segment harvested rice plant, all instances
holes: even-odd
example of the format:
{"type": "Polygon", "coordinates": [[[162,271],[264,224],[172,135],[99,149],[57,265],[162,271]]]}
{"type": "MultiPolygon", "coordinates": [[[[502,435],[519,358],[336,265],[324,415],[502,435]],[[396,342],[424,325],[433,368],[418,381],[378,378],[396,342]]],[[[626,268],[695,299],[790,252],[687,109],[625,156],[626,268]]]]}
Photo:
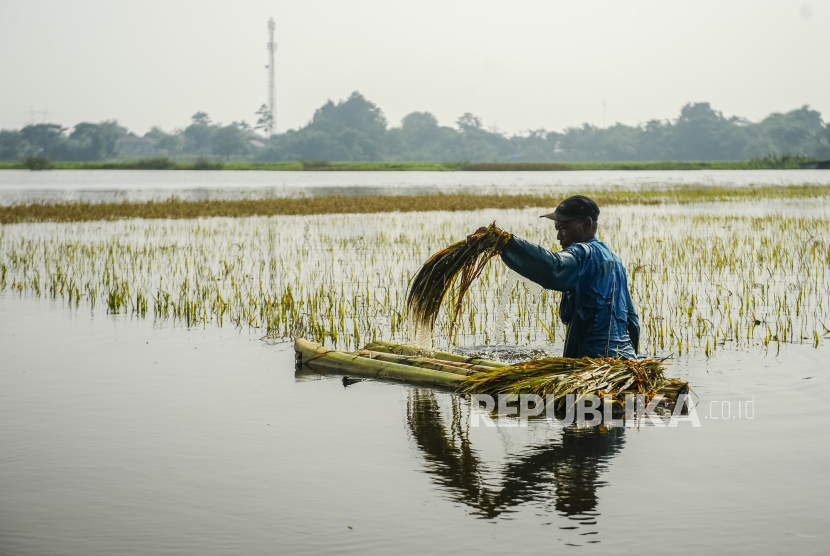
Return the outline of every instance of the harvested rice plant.
{"type": "MultiPolygon", "coordinates": [[[[0,290],[51,298],[81,309],[93,308],[142,318],[171,319],[186,326],[239,326],[274,340],[300,335],[337,349],[355,349],[372,340],[409,342],[405,316],[406,293],[411,278],[431,255],[493,221],[503,230],[553,249],[557,248],[553,224],[538,219],[539,209],[451,212],[255,217],[239,219],[165,220],[131,220],[108,222],[16,224],[0,227],[0,290]]],[[[827,218],[782,213],[775,207],[728,202],[695,209],[685,206],[623,206],[603,208],[599,236],[623,259],[642,328],[640,353],[661,356],[693,353],[712,357],[722,350],[749,349],[774,350],[786,341],[819,347],[830,332],[830,223],[827,218]]],[[[559,295],[511,278],[497,256],[484,265],[477,279],[470,282],[457,317],[453,344],[515,343],[561,349],[565,331],[557,316],[559,295]]],[[[434,346],[446,349],[453,312],[448,295],[435,323],[434,346]]]]}

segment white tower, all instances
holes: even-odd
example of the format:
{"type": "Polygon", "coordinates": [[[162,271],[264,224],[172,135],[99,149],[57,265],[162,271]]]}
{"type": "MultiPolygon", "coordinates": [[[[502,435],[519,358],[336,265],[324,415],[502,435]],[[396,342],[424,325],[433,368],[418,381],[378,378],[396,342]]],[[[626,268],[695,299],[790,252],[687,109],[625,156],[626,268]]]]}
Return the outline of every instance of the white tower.
{"type": "Polygon", "coordinates": [[[275,68],[274,59],[277,46],[274,40],[274,36],[275,24],[273,18],[269,18],[268,24],[269,36],[269,41],[267,45],[269,56],[269,61],[268,68],[269,72],[268,95],[268,105],[272,120],[272,124],[268,135],[275,135],[277,126],[276,116],[275,93],[275,68]]]}

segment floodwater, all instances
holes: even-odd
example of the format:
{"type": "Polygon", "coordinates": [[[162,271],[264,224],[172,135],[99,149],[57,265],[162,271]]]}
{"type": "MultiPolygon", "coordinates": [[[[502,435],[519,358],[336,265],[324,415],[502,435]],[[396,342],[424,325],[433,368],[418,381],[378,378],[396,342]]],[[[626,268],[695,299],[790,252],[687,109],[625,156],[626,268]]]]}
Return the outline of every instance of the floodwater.
{"type": "MultiPolygon", "coordinates": [[[[720,331],[720,348],[709,357],[693,346],[671,360],[669,375],[689,381],[695,393],[700,427],[686,421],[671,429],[645,422],[638,428],[561,428],[541,419],[526,424],[508,416],[485,428],[467,401],[453,394],[371,379],[344,388],[340,377],[295,370],[292,343],[263,340],[264,331],[212,321],[188,328],[175,319],[106,314],[106,303],[70,302],[26,289],[66,263],[66,278],[117,270],[135,295],[143,272],[122,272],[123,257],[114,255],[83,268],[84,246],[114,240],[129,251],[145,242],[158,246],[156,263],[193,265],[193,276],[218,268],[218,257],[246,264],[224,268],[224,278],[243,288],[268,274],[252,264],[267,256],[283,261],[312,289],[331,273],[308,253],[355,253],[338,261],[355,281],[374,276],[373,259],[342,238],[395,236],[424,220],[421,215],[351,215],[338,217],[61,224],[19,224],[0,227],[5,246],[29,255],[7,259],[0,311],[0,555],[387,554],[392,553],[495,554],[568,552],[614,554],[659,550],[673,554],[826,554],[830,545],[830,482],[824,404],[830,397],[828,334],[807,343],[735,342],[720,331]],[[41,268],[38,261],[58,239],[81,246],[41,268]]],[[[575,188],[677,184],[830,183],[830,172],[726,172],[731,182],[717,182],[717,172],[660,172],[653,183],[633,172],[484,173],[62,172],[0,172],[0,201],[139,198],[300,194],[449,191],[460,188],[553,191],[575,188]]],[[[604,234],[622,249],[627,235],[655,252],[686,253],[680,236],[741,237],[749,225],[757,226],[756,281],[771,284],[773,304],[793,281],[815,288],[813,303],[794,310],[824,320],[822,257],[807,274],[792,261],[799,248],[794,222],[810,232],[810,253],[824,253],[826,200],[769,204],[731,203],[604,210],[604,234]],[[635,215],[639,225],[670,220],[674,227],[646,231],[626,225],[635,215]],[[735,219],[680,226],[695,214],[735,219]],[[757,255],[780,243],[775,265],[757,255]],[[775,219],[753,224],[742,221],[749,215],[775,219]]],[[[410,255],[420,261],[456,234],[495,219],[534,241],[554,240],[527,211],[482,211],[463,215],[434,213],[429,217],[433,244],[396,250],[395,265],[410,255]]],[[[708,277],[722,291],[732,284],[708,277]]]]}
{"type": "Polygon", "coordinates": [[[712,170],[690,171],[576,171],[554,172],[400,172],[372,171],[324,172],[224,171],[57,170],[38,172],[23,170],[0,170],[0,205],[38,201],[73,201],[104,202],[164,199],[174,195],[186,200],[195,200],[332,195],[422,194],[442,192],[555,194],[579,191],[584,192],[612,189],[633,189],[658,187],[780,185],[803,184],[830,185],[830,170],[712,170]]]}
{"type": "MultiPolygon", "coordinates": [[[[675,358],[669,374],[690,381],[698,398],[699,429],[686,422],[672,428],[644,425],[637,429],[560,429],[538,420],[525,427],[474,427],[465,401],[448,392],[429,391],[391,382],[365,381],[345,388],[338,377],[295,371],[292,344],[259,341],[260,334],[228,326],[185,329],[173,322],[116,315],[5,291],[0,299],[0,553],[18,555],[387,554],[391,553],[490,554],[667,552],[677,554],[827,554],[830,543],[830,483],[824,403],[830,398],[827,348],[783,343],[780,350],[718,351],[715,357],[675,358]]],[[[510,417],[496,422],[516,425],[510,417]]]]}

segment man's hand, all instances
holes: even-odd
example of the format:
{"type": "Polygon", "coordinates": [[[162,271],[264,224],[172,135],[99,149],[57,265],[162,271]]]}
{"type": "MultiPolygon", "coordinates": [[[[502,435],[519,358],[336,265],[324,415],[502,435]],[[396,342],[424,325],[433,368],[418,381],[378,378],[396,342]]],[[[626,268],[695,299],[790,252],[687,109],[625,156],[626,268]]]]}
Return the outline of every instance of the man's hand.
{"type": "Polygon", "coordinates": [[[479,241],[483,235],[487,231],[487,227],[480,227],[472,234],[468,235],[466,240],[468,245],[473,246],[479,241]]]}

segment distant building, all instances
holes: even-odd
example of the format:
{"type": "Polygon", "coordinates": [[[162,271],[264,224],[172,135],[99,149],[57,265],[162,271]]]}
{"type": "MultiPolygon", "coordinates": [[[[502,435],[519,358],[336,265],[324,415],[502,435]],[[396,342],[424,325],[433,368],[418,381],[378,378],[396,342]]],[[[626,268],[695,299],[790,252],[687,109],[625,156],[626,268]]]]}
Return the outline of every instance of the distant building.
{"type": "Polygon", "coordinates": [[[125,136],[120,138],[116,142],[116,147],[121,154],[155,154],[155,149],[156,141],[146,137],[139,137],[132,133],[130,133],[125,136]]]}

